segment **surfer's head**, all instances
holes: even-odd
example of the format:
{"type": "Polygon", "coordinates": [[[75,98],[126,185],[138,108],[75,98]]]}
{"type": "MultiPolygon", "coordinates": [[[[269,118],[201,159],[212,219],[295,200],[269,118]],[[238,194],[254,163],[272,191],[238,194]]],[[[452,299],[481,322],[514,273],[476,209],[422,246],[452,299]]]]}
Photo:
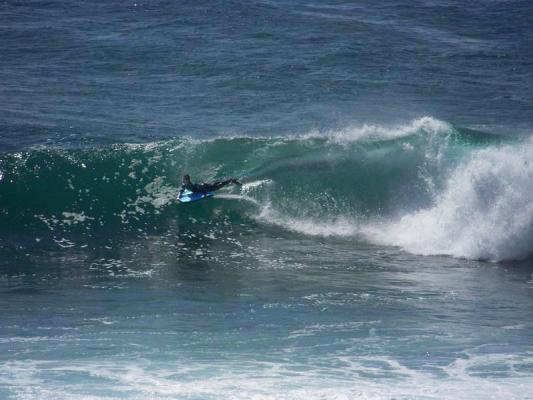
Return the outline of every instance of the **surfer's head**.
{"type": "Polygon", "coordinates": [[[189,175],[188,174],[184,174],[186,175],[183,175],[182,179],[182,183],[185,184],[191,184],[191,180],[189,175]]]}

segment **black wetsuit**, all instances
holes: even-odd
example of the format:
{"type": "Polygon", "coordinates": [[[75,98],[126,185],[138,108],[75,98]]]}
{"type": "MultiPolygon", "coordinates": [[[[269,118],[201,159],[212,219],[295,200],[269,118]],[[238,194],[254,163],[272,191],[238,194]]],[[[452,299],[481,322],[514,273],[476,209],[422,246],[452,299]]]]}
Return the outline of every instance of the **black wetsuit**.
{"type": "Polygon", "coordinates": [[[219,189],[229,184],[233,183],[237,183],[237,181],[233,179],[222,181],[217,181],[210,184],[205,183],[201,184],[194,184],[192,183],[188,184],[184,184],[181,186],[180,193],[181,193],[185,190],[189,190],[194,193],[205,193],[214,191],[219,189]]]}

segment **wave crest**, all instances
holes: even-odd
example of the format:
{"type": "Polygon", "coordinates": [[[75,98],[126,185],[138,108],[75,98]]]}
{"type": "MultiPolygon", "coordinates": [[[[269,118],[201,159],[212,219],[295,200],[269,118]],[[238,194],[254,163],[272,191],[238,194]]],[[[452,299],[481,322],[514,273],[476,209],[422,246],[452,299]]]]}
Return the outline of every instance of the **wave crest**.
{"type": "Polygon", "coordinates": [[[190,220],[228,220],[227,226],[241,227],[257,221],[310,236],[341,236],[401,247],[410,252],[422,254],[447,254],[459,257],[496,260],[522,258],[531,254],[533,231],[533,141],[502,144],[502,140],[486,134],[455,128],[446,122],[424,116],[405,125],[391,128],[371,125],[328,133],[312,133],[303,136],[262,138],[240,137],[194,140],[183,138],[162,142],[131,145],[118,145],[96,149],[53,149],[0,155],[0,168],[5,176],[0,183],[0,239],[7,237],[44,236],[43,230],[62,237],[66,234],[91,235],[95,229],[116,234],[127,231],[142,234],[152,229],[162,228],[202,230],[205,223],[191,228],[190,220]],[[189,173],[197,181],[220,179],[231,176],[244,178],[248,182],[239,194],[218,195],[219,199],[185,207],[177,207],[174,200],[183,173],[189,173]]]}

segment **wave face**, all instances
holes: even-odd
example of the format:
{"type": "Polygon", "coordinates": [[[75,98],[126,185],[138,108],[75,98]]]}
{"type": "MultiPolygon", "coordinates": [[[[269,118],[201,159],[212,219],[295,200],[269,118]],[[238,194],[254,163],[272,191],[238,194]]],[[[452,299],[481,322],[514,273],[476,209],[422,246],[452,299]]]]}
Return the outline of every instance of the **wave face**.
{"type": "Polygon", "coordinates": [[[0,225],[3,241],[10,246],[50,240],[57,242],[66,237],[95,237],[100,234],[147,233],[163,229],[194,230],[207,234],[215,227],[233,226],[232,232],[264,226],[305,235],[351,237],[355,240],[402,247],[408,251],[421,254],[446,254],[458,257],[495,260],[523,258],[531,254],[533,238],[533,141],[509,143],[500,138],[473,131],[457,129],[442,121],[426,117],[398,127],[363,126],[334,132],[319,132],[293,137],[233,137],[202,141],[184,138],[157,143],[73,150],[52,149],[2,155],[0,165],[3,177],[0,183],[0,225]],[[236,188],[219,192],[218,199],[187,205],[177,205],[174,200],[181,176],[186,171],[198,182],[233,176],[243,178],[247,183],[240,192],[236,188]]]}

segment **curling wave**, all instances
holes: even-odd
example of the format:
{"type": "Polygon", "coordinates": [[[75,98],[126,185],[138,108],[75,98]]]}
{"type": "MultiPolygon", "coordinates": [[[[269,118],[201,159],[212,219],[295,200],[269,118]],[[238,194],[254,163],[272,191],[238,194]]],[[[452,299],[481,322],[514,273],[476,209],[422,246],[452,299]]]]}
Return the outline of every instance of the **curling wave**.
{"type": "Polygon", "coordinates": [[[183,138],[147,144],[119,145],[94,149],[52,149],[0,155],[0,234],[3,240],[12,243],[38,236],[93,235],[100,231],[110,234],[145,233],[160,229],[210,229],[211,223],[233,227],[229,234],[261,224],[300,234],[316,236],[341,236],[401,247],[408,251],[421,254],[444,254],[460,257],[495,260],[530,257],[533,241],[533,141],[507,142],[497,136],[456,128],[445,122],[426,117],[398,127],[363,126],[335,132],[311,133],[302,136],[257,138],[249,137],[218,138],[204,141],[183,138]],[[183,172],[205,181],[232,176],[240,177],[248,183],[240,194],[236,189],[214,200],[179,206],[173,201],[183,172]],[[206,222],[190,227],[190,220],[206,222]]]}
{"type": "Polygon", "coordinates": [[[381,243],[397,245],[417,254],[444,254],[467,258],[495,260],[524,258],[530,255],[533,250],[533,139],[524,143],[477,150],[468,156],[463,162],[450,172],[444,190],[439,193],[431,206],[403,215],[395,221],[371,225],[364,230],[368,237],[381,243]]]}

